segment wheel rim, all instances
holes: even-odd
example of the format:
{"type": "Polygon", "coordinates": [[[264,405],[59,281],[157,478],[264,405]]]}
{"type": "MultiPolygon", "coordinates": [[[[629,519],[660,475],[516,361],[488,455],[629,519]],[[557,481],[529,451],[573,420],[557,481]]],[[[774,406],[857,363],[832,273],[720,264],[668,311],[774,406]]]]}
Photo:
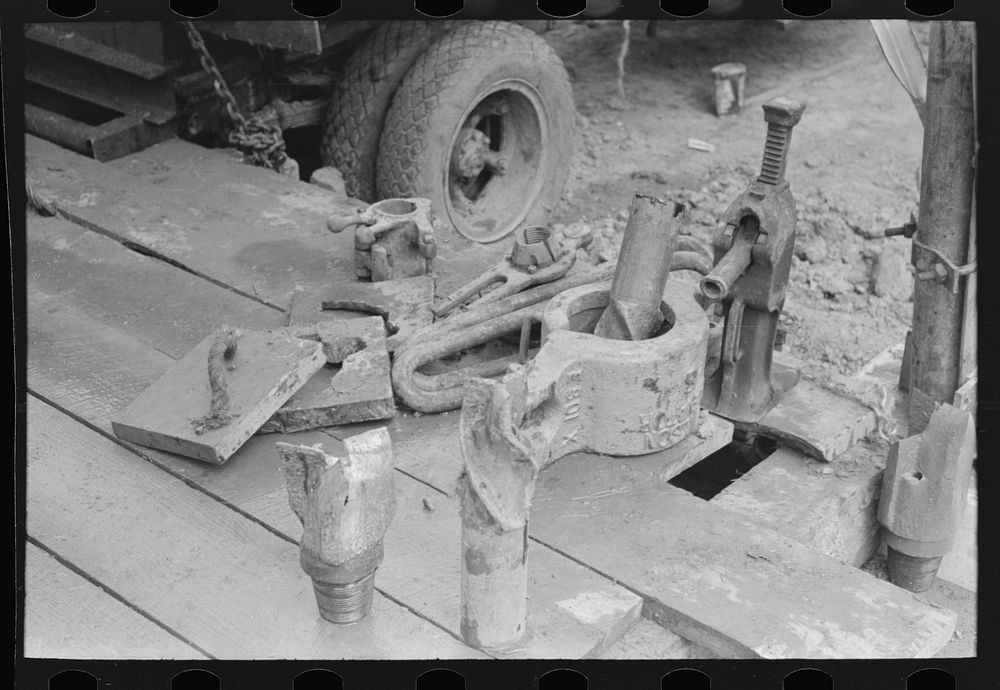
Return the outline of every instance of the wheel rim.
{"type": "Polygon", "coordinates": [[[547,158],[548,126],[544,104],[536,89],[524,80],[509,79],[496,83],[480,94],[462,116],[450,140],[449,157],[444,168],[445,210],[449,220],[462,236],[480,242],[489,242],[505,237],[523,222],[542,189],[547,158]]]}

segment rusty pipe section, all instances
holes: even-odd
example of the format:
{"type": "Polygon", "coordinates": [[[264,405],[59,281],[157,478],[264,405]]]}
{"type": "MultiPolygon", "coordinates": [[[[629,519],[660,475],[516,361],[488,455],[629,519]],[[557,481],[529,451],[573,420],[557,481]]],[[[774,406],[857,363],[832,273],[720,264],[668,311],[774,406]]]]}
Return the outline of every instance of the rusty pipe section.
{"type": "Polygon", "coordinates": [[[391,440],[385,426],[344,439],[347,457],[328,456],[320,447],[300,446],[278,442],[277,447],[291,507],[304,527],[300,545],[300,564],[312,580],[320,616],[333,623],[344,624],[360,621],[371,611],[375,573],[383,559],[383,539],[396,510],[391,440]]]}
{"type": "Polygon", "coordinates": [[[682,205],[663,201],[650,196],[636,195],[632,201],[612,284],[609,304],[596,326],[594,334],[602,338],[618,340],[642,340],[649,337],[663,325],[663,319],[660,309],[663,292],[671,267],[671,260],[685,210],[682,205]]]}
{"type": "Polygon", "coordinates": [[[759,223],[756,217],[748,216],[741,221],[739,228],[735,231],[732,245],[711,271],[700,280],[699,289],[706,298],[712,301],[724,300],[730,293],[731,287],[736,281],[749,267],[752,260],[752,250],[756,239],[759,223]]]}

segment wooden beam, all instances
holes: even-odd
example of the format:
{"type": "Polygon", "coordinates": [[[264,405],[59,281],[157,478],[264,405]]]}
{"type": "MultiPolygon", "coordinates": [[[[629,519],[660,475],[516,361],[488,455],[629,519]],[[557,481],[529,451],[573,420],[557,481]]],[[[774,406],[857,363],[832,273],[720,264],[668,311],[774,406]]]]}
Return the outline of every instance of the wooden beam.
{"type": "Polygon", "coordinates": [[[532,533],[541,541],[583,562],[644,596],[649,618],[722,656],[741,658],[919,658],[933,655],[946,644],[955,628],[955,613],[930,606],[912,594],[811,549],[740,514],[719,508],[667,484],[635,480],[643,475],[642,458],[620,458],[613,466],[597,458],[582,458],[573,463],[558,462],[541,473],[532,508],[532,533]]]}

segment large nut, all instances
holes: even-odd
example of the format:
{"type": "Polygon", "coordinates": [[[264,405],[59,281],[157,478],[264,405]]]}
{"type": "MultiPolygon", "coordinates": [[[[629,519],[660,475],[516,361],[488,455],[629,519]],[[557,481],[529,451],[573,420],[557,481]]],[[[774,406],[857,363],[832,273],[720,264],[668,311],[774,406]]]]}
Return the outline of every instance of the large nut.
{"type": "Polygon", "coordinates": [[[525,270],[536,270],[553,264],[563,255],[563,249],[558,234],[543,226],[533,226],[520,229],[515,234],[514,246],[510,258],[512,265],[525,270]]]}

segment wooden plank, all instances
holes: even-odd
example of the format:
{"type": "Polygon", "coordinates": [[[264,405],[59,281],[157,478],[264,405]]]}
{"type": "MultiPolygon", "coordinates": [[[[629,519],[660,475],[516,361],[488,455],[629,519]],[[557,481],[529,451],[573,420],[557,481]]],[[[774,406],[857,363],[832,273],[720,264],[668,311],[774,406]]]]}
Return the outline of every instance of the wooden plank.
{"type": "Polygon", "coordinates": [[[880,527],[876,515],[885,455],[878,447],[862,442],[829,463],[820,462],[792,449],[782,447],[710,500],[712,505],[749,516],[756,522],[829,556],[859,568],[876,553],[880,542],[880,527]]]}
{"type": "Polygon", "coordinates": [[[709,659],[718,657],[710,651],[687,640],[675,633],[662,627],[651,620],[643,618],[638,621],[613,645],[600,655],[599,659],[642,660],[709,659]]]}
{"type": "Polygon", "coordinates": [[[28,285],[28,384],[30,388],[60,401],[63,406],[84,411],[92,424],[110,429],[110,418],[140,395],[175,362],[171,357],[83,314],[61,299],[40,293],[28,285]]]}
{"type": "Polygon", "coordinates": [[[229,406],[223,412],[232,417],[225,425],[202,429],[200,420],[208,413],[215,395],[207,371],[210,351],[217,347],[219,335],[212,334],[171,367],[164,375],[112,419],[112,426],[117,437],[140,445],[218,464],[225,462],[299,389],[325,364],[326,358],[321,343],[292,337],[280,332],[245,331],[236,340],[237,346],[231,357],[219,360],[220,376],[224,384],[229,406]]]}
{"type": "MultiPolygon", "coordinates": [[[[55,315],[29,301],[29,388],[107,431],[109,414],[157,374],[155,368],[169,367],[169,358],[143,345],[127,334],[96,325],[64,303],[55,315]],[[35,342],[37,332],[46,336],[58,327],[50,322],[66,323],[66,313],[72,314],[72,338],[42,337],[35,342]],[[105,358],[94,352],[109,352],[105,358]]],[[[531,550],[528,626],[535,632],[527,647],[512,656],[575,658],[598,654],[639,615],[641,600],[606,578],[536,543],[531,550]]],[[[376,579],[376,587],[459,635],[458,595],[460,527],[457,506],[445,500],[441,494],[401,473],[397,480],[400,510],[386,537],[386,559],[376,579]]],[[[308,445],[323,443],[329,448],[338,442],[331,436],[316,431],[253,437],[223,466],[210,465],[155,450],[137,449],[144,455],[258,519],[294,541],[301,535],[301,528],[290,508],[278,467],[274,443],[279,440],[308,445]]]]}
{"type": "Polygon", "coordinates": [[[188,352],[220,324],[227,323],[244,328],[270,329],[283,325],[284,313],[241,297],[225,289],[152,258],[131,251],[116,242],[61,219],[29,216],[27,220],[27,274],[31,288],[53,298],[70,299],[79,310],[110,326],[128,326],[144,342],[176,358],[188,352]]]}
{"type": "MultiPolygon", "coordinates": [[[[332,281],[354,281],[354,242],[352,233],[331,234],[324,225],[330,215],[346,216],[368,204],[264,169],[243,164],[231,150],[210,150],[175,138],[134,154],[103,164],[29,135],[26,139],[26,174],[36,194],[53,203],[61,215],[89,228],[178,263],[203,276],[284,309],[295,289],[327,288],[332,281]]],[[[438,235],[439,290],[446,294],[471,280],[510,249],[508,243],[478,244],[447,230],[438,235]]]]}
{"type": "Polygon", "coordinates": [[[25,555],[24,657],[73,659],[206,659],[205,655],[114,597],[104,590],[71,570],[36,545],[28,542],[25,555]]]}
{"type": "Polygon", "coordinates": [[[780,402],[757,422],[745,426],[777,440],[782,444],[821,460],[830,461],[848,449],[876,428],[876,418],[872,411],[863,404],[806,380],[800,380],[793,388],[785,393],[780,402]]]}
{"type": "Polygon", "coordinates": [[[777,658],[915,658],[931,656],[946,644],[956,625],[955,613],[927,605],[915,595],[823,555],[742,515],[719,508],[666,484],[646,481],[641,458],[620,459],[614,466],[597,458],[582,458],[573,463],[559,462],[543,471],[533,500],[531,530],[539,540],[583,562],[645,596],[647,617],[722,656],[777,658]]]}
{"type": "Polygon", "coordinates": [[[328,215],[348,214],[361,204],[273,172],[239,162],[227,151],[206,149],[180,140],[171,140],[110,163],[101,164],[29,135],[26,140],[27,174],[36,193],[53,202],[60,214],[86,227],[159,256],[163,256],[246,295],[255,296],[284,309],[296,285],[321,285],[333,278],[354,276],[353,236],[327,232],[325,222],[328,215]]]}
{"type": "Polygon", "coordinates": [[[393,391],[390,377],[391,365],[386,343],[384,322],[378,316],[342,321],[338,324],[317,324],[317,337],[321,342],[328,361],[332,358],[341,362],[339,368],[329,364],[321,369],[300,389],[259,429],[257,433],[288,432],[390,418],[396,413],[393,391]]]}
{"type": "Polygon", "coordinates": [[[95,579],[214,657],[236,659],[294,658],[358,659],[421,658],[431,649],[442,658],[481,658],[477,653],[437,627],[376,593],[372,615],[361,623],[347,627],[329,625],[319,617],[309,579],[300,570],[297,547],[159,469],[33,397],[28,406],[28,533],[95,579]]]}
{"type": "MultiPolygon", "coordinates": [[[[881,442],[859,442],[829,463],[817,461],[792,448],[783,448],[765,459],[712,499],[712,504],[748,515],[758,522],[823,553],[855,566],[861,566],[875,554],[881,542],[877,514],[886,449],[881,442]]],[[[905,436],[907,420],[905,397],[897,388],[904,344],[898,343],[881,352],[849,380],[859,387],[885,386],[893,397],[894,408],[892,414],[898,433],[905,436]]]]}

